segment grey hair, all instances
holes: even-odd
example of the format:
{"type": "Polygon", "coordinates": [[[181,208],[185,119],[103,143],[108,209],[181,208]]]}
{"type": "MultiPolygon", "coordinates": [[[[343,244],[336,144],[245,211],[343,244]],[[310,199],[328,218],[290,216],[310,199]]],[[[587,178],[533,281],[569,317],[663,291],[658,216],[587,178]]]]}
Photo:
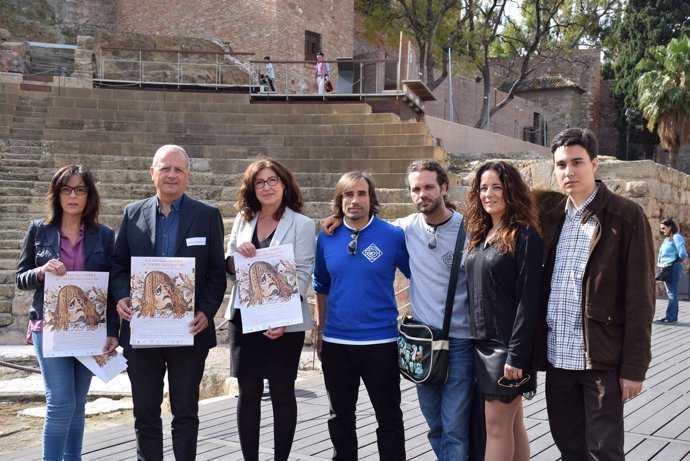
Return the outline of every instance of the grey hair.
{"type": "Polygon", "coordinates": [[[188,171],[191,171],[191,162],[189,157],[185,149],[180,146],[172,144],[167,144],[169,145],[164,145],[159,148],[154,155],[152,162],[152,167],[156,167],[158,160],[162,155],[164,153],[170,150],[175,150],[183,154],[186,160],[187,166],[188,171]]]}

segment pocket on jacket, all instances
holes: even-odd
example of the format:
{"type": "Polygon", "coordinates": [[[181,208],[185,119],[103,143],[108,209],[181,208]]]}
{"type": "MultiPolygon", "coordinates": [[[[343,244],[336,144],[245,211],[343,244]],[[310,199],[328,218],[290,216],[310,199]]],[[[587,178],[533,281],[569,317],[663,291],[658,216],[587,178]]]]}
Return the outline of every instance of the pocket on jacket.
{"type": "Polygon", "coordinates": [[[624,320],[613,313],[600,312],[591,308],[591,306],[587,306],[586,311],[589,343],[589,355],[593,362],[610,365],[619,365],[622,355],[622,349],[624,329],[624,320]]]}

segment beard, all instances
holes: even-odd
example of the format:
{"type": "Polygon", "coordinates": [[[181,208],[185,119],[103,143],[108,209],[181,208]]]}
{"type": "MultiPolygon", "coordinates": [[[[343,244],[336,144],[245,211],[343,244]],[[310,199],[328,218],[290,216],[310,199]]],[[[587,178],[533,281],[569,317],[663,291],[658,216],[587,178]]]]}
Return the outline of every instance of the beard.
{"type": "Polygon", "coordinates": [[[425,201],[421,202],[416,205],[418,211],[425,215],[430,215],[436,212],[441,206],[443,201],[443,197],[439,195],[439,197],[432,201],[425,201]]]}

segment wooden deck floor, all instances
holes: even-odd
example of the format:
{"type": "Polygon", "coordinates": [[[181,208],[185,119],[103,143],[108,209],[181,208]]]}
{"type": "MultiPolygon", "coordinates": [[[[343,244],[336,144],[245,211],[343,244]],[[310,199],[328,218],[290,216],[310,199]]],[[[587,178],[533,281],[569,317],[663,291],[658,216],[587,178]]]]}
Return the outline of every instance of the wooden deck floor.
{"type": "MultiPolygon", "coordinates": [[[[674,325],[653,325],[653,359],[642,394],[625,406],[626,459],[631,461],[654,460],[669,461],[690,459],[690,302],[681,302],[680,321],[674,325]]],[[[318,378],[297,383],[298,422],[291,460],[318,460],[329,459],[332,450],[327,429],[328,403],[322,380],[318,378]]],[[[200,407],[201,422],[197,460],[242,460],[235,418],[236,399],[221,398],[200,407]]],[[[135,459],[134,433],[130,424],[85,435],[83,460],[115,461],[135,459]]],[[[546,461],[559,460],[559,454],[554,445],[549,431],[543,389],[543,376],[540,374],[538,394],[532,401],[525,401],[525,422],[527,426],[533,459],[546,461]]],[[[414,387],[403,380],[402,396],[406,433],[406,446],[408,459],[425,460],[435,459],[426,439],[426,424],[418,406],[414,387]]],[[[378,459],[375,434],[376,424],[366,393],[362,387],[358,409],[359,459],[368,460],[378,459]]],[[[272,447],[273,431],[270,402],[262,404],[261,460],[272,460],[272,447]]],[[[0,457],[0,461],[19,460],[24,461],[40,459],[41,451],[39,446],[0,457]]],[[[173,460],[170,442],[170,431],[165,430],[166,460],[173,460]]],[[[666,300],[658,300],[656,319],[664,315],[666,300]]],[[[169,428],[169,419],[163,423],[169,428]]]]}

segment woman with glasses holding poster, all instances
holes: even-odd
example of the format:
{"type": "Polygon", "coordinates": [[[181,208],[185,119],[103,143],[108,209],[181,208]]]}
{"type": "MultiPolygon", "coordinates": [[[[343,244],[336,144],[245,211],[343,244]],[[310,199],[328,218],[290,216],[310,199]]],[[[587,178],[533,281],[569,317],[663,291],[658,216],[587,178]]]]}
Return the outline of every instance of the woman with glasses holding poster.
{"type": "Polygon", "coordinates": [[[469,239],[465,264],[468,276],[468,290],[470,302],[470,335],[476,346],[475,371],[478,386],[484,397],[487,435],[485,459],[502,459],[529,460],[529,442],[523,422],[522,395],[532,395],[536,388],[536,374],[532,369],[532,345],[535,329],[541,283],[542,241],[537,232],[537,210],[532,194],[516,169],[506,162],[488,162],[481,166],[475,175],[467,197],[465,215],[469,239]]]}
{"type": "MultiPolygon", "coordinates": [[[[29,313],[27,343],[34,345],[45,386],[47,409],[43,432],[43,460],[80,460],[85,422],[85,406],[92,373],[74,357],[43,357],[44,303],[44,282],[47,271],[61,276],[70,271],[88,271],[109,272],[114,243],[114,232],[110,227],[97,223],[101,205],[94,178],[90,172],[80,165],[71,165],[60,168],[52,177],[47,194],[47,218],[32,221],[22,245],[16,276],[16,284],[19,289],[35,291],[29,313]]],[[[113,352],[118,345],[119,319],[110,298],[107,309],[107,338],[103,353],[113,352]]]]}
{"type": "Polygon", "coordinates": [[[258,460],[262,394],[264,379],[268,380],[274,416],[274,460],[287,460],[292,446],[297,418],[297,406],[294,388],[305,332],[313,327],[312,315],[307,302],[307,290],[310,283],[315,251],[315,224],[311,219],[301,214],[303,203],[302,194],[291,172],[280,162],[270,159],[261,159],[250,164],[244,173],[235,207],[238,211],[231,233],[226,256],[227,271],[233,277],[235,273],[234,253],[238,252],[246,257],[255,257],[257,249],[292,243],[294,252],[302,310],[303,323],[289,326],[274,325],[262,332],[242,333],[242,316],[239,308],[237,283],[233,287],[230,306],[226,315],[230,318],[231,376],[238,378],[239,394],[237,417],[241,448],[245,461],[258,460]]]}

